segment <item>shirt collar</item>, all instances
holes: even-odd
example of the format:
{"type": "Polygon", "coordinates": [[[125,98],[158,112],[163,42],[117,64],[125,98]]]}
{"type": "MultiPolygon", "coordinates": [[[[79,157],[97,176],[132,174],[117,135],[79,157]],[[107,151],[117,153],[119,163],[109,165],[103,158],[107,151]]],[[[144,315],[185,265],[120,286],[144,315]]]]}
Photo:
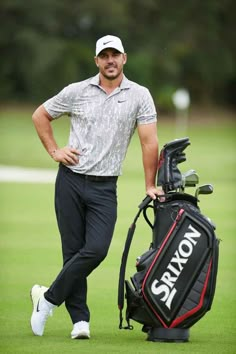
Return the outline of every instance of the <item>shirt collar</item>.
{"type": "MultiPolygon", "coordinates": [[[[123,75],[123,78],[120,85],[120,89],[129,89],[130,87],[130,81],[125,77],[127,76],[123,75]]],[[[97,86],[99,86],[99,73],[93,77],[92,78],[90,82],[90,84],[97,86]]]]}

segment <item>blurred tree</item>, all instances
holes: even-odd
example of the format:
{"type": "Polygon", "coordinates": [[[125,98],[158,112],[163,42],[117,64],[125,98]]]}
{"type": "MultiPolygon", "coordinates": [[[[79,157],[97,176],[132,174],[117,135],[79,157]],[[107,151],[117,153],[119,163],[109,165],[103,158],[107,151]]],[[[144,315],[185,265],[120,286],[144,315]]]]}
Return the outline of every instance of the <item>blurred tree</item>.
{"type": "Polygon", "coordinates": [[[194,99],[215,100],[227,101],[225,94],[225,86],[235,77],[236,47],[236,41],[234,27],[235,2],[228,0],[219,1],[215,0],[208,0],[204,1],[192,0],[178,2],[171,0],[165,0],[161,1],[149,0],[145,2],[145,9],[141,0],[131,0],[130,5],[133,11],[130,33],[133,38],[129,38],[131,42],[135,41],[141,51],[149,54],[152,58],[150,65],[151,72],[149,85],[158,97],[163,97],[166,105],[168,100],[164,93],[168,93],[169,101],[171,106],[170,91],[174,92],[177,87],[184,86],[189,89],[194,99]]]}
{"type": "Polygon", "coordinates": [[[236,59],[236,42],[234,26],[235,0],[183,0],[179,2],[172,0],[107,0],[33,0],[28,2],[16,0],[1,0],[0,9],[1,30],[0,35],[1,62],[0,71],[1,84],[0,91],[1,100],[23,100],[40,101],[55,93],[70,82],[81,80],[95,74],[96,68],[93,61],[95,41],[101,36],[107,34],[114,34],[121,37],[128,52],[128,62],[125,71],[129,78],[149,87],[158,103],[165,108],[172,108],[171,94],[179,87],[183,86],[189,89],[193,101],[203,100],[225,103],[235,102],[233,95],[235,91],[236,79],[235,63],[236,59]]]}

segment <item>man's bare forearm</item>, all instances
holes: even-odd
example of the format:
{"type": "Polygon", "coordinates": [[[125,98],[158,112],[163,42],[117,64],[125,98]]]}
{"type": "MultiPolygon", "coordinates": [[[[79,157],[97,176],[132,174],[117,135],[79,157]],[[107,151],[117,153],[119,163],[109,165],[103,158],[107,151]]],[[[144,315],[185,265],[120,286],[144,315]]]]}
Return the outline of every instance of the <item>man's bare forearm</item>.
{"type": "Polygon", "coordinates": [[[52,156],[53,153],[58,147],[53,134],[53,130],[51,124],[52,119],[42,105],[40,105],[33,114],[32,119],[37,132],[40,139],[47,152],[52,156]]]}
{"type": "Polygon", "coordinates": [[[158,145],[157,140],[155,143],[149,144],[143,144],[142,147],[143,164],[144,168],[145,180],[146,189],[150,188],[151,187],[155,187],[156,183],[156,178],[158,163],[158,145]]]}
{"type": "Polygon", "coordinates": [[[51,124],[52,118],[41,104],[36,110],[33,114],[32,119],[39,137],[42,143],[46,150],[50,155],[56,162],[61,162],[66,165],[75,165],[79,163],[78,156],[81,153],[77,149],[68,147],[59,148],[54,137],[53,132],[52,126],[51,124]]]}
{"type": "Polygon", "coordinates": [[[158,153],[159,155],[158,142],[156,124],[152,123],[153,124],[142,125],[138,126],[138,132],[142,149],[142,155],[145,178],[146,195],[147,194],[154,200],[159,193],[159,191],[156,187],[156,177],[158,165],[158,153]]]}

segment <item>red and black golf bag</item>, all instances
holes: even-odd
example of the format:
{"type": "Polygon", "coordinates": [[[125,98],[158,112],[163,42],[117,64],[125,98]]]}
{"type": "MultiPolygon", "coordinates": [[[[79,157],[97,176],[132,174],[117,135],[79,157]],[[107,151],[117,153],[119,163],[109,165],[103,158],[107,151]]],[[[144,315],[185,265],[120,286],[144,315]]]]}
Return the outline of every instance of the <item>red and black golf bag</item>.
{"type": "Polygon", "coordinates": [[[120,328],[130,329],[134,327],[129,323],[131,319],[143,325],[143,331],[148,333],[148,341],[189,341],[189,328],[210,310],[215,291],[218,261],[219,242],[215,234],[215,226],[207,217],[202,214],[198,206],[198,193],[208,194],[214,190],[210,184],[198,188],[195,196],[183,192],[186,186],[195,186],[197,182],[195,174],[191,172],[187,177],[182,175],[177,167],[178,163],[185,161],[184,149],[190,144],[188,138],[175,140],[165,145],[161,152],[157,184],[162,186],[165,193],[165,201],[154,200],[154,202],[147,196],[139,206],[139,210],[132,224],[129,229],[123,253],[120,270],[118,296],[118,306],[120,310],[120,328]],[[125,279],[125,272],[128,255],[135,229],[137,220],[142,212],[151,229],[152,238],[150,248],[137,259],[136,272],[131,278],[131,283],[125,279]],[[127,304],[126,313],[127,326],[123,327],[122,311],[124,306],[124,292],[127,304]],[[149,219],[147,211],[153,209],[153,222],[149,219]]]}

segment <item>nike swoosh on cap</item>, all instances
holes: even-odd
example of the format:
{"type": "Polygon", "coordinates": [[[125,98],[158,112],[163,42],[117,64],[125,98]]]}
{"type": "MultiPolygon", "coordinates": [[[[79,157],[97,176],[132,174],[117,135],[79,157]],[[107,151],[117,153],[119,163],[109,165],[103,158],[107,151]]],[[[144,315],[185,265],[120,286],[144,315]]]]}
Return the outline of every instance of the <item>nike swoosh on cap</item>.
{"type": "Polygon", "coordinates": [[[111,39],[110,41],[104,42],[103,41],[103,45],[105,45],[113,41],[111,39]]]}

